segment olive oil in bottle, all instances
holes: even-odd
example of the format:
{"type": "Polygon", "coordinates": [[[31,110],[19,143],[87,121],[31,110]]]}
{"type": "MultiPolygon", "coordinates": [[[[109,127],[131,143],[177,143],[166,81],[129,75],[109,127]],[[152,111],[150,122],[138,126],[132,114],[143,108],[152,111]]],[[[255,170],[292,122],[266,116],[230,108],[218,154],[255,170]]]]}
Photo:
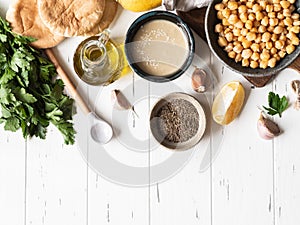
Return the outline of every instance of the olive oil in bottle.
{"type": "Polygon", "coordinates": [[[94,85],[107,85],[113,82],[123,75],[129,72],[129,67],[126,60],[124,52],[123,45],[116,45],[109,37],[109,31],[105,30],[98,36],[94,36],[87,39],[82,42],[77,48],[73,59],[75,71],[82,80],[89,84],[94,85]]]}

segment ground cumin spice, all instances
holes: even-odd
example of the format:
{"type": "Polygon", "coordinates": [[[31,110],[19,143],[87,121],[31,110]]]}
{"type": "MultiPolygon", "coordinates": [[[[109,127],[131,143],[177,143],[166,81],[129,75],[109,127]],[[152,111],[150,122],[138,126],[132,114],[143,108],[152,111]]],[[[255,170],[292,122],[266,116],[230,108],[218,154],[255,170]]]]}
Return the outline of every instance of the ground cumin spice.
{"type": "Polygon", "coordinates": [[[199,126],[199,115],[196,108],[188,101],[183,99],[172,99],[165,104],[158,112],[159,121],[158,126],[160,132],[162,136],[165,139],[171,142],[178,143],[187,141],[193,137],[197,133],[199,126]]]}

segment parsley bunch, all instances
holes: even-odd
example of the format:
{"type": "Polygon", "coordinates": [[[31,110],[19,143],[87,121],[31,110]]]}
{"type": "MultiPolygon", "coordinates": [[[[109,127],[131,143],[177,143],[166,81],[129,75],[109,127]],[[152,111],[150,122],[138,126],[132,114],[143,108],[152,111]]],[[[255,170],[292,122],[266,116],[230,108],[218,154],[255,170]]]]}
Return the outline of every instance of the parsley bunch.
{"type": "Polygon", "coordinates": [[[0,123],[4,123],[4,129],[12,131],[22,130],[24,138],[35,136],[45,139],[48,127],[50,123],[54,124],[62,134],[66,144],[73,144],[75,137],[75,131],[71,122],[73,113],[73,100],[63,93],[64,87],[62,80],[56,79],[57,74],[54,66],[37,50],[32,47],[28,44],[36,39],[18,35],[12,32],[8,23],[0,17],[0,105],[2,112],[0,119],[0,123]]]}
{"type": "Polygon", "coordinates": [[[268,99],[269,107],[267,107],[263,106],[264,109],[268,111],[267,112],[268,114],[273,116],[274,115],[279,114],[280,118],[282,115],[283,111],[284,111],[288,108],[288,104],[289,104],[287,99],[286,96],[281,97],[273,92],[269,92],[268,99]]]}

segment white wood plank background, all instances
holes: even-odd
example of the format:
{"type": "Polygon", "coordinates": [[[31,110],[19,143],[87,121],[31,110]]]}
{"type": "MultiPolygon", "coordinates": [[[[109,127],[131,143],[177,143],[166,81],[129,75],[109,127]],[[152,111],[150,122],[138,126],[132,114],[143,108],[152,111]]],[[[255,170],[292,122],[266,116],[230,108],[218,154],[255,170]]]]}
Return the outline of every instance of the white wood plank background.
{"type": "MultiPolygon", "coordinates": [[[[51,125],[46,141],[35,139],[24,141],[19,133],[6,132],[0,126],[0,224],[18,225],[65,224],[79,225],[114,224],[138,225],[145,224],[197,224],[214,225],[231,224],[235,225],[244,224],[296,225],[300,223],[299,207],[300,201],[300,152],[298,127],[300,126],[299,113],[291,107],[284,113],[282,118],[276,118],[284,133],[272,141],[266,141],[259,138],[256,129],[256,125],[259,114],[257,107],[267,103],[267,93],[272,90],[289,97],[291,103],[295,99],[289,85],[291,79],[299,79],[299,74],[289,69],[284,70],[267,86],[260,89],[254,88],[240,75],[232,72],[225,68],[208,52],[203,51],[201,57],[206,58],[217,79],[215,91],[228,81],[237,80],[242,82],[246,90],[247,100],[240,116],[231,124],[221,129],[223,138],[217,156],[213,158],[212,166],[203,171],[199,170],[204,152],[199,150],[181,171],[165,182],[140,188],[123,186],[107,181],[87,166],[76,146],[65,146],[60,134],[51,125]]],[[[72,68],[72,58],[74,49],[81,39],[80,38],[65,41],[54,50],[68,72],[74,75],[72,68]]],[[[113,25],[112,34],[125,33],[130,23],[139,14],[119,12],[118,25],[113,25]]],[[[95,89],[82,84],[74,76],[84,97],[94,103],[95,89]]],[[[0,15],[4,16],[10,0],[0,0],[0,15]]]]}

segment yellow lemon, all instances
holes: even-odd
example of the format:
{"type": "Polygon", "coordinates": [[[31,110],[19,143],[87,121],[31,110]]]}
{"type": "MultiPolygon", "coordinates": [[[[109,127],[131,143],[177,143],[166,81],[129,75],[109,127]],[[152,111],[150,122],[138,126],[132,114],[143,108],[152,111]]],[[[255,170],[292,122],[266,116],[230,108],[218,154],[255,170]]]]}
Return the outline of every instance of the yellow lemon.
{"type": "Polygon", "coordinates": [[[243,105],[243,104],[245,97],[245,92],[243,87],[241,83],[237,81],[233,81],[228,83],[223,86],[221,90],[215,98],[215,99],[212,106],[212,114],[213,118],[217,123],[222,125],[226,125],[233,121],[238,115],[243,105]]]}
{"type": "Polygon", "coordinates": [[[161,5],[162,4],[162,0],[117,0],[117,2],[119,2],[123,8],[132,11],[137,12],[146,11],[157,7],[161,5]]]}

